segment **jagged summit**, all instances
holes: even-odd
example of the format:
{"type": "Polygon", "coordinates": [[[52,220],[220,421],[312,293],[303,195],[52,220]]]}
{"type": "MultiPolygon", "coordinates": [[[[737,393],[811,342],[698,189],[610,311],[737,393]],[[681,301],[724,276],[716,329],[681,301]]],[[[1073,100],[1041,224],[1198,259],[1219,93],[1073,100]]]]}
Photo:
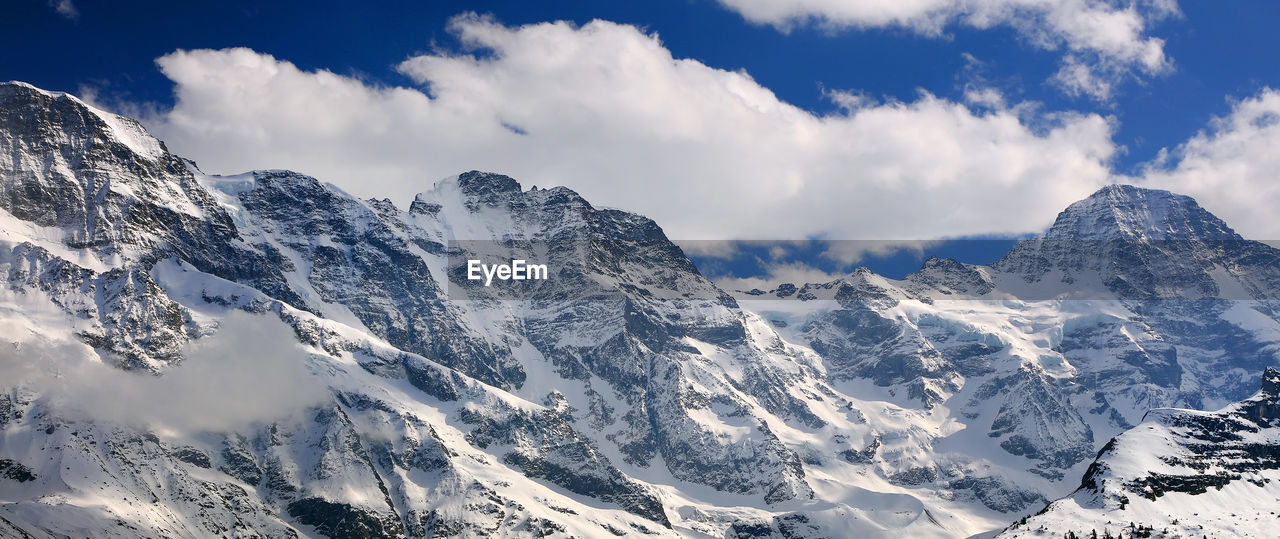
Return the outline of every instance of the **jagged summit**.
{"type": "Polygon", "coordinates": [[[197,184],[185,161],[168,153],[162,143],[146,132],[139,122],[97,109],[68,94],[44,91],[23,83],[0,84],[0,207],[15,217],[62,230],[64,241],[76,248],[87,248],[102,256],[144,256],[159,255],[151,247],[188,245],[192,229],[208,226],[226,228],[214,202],[197,184]],[[181,221],[182,226],[164,227],[181,221]]]}
{"type": "Polygon", "coordinates": [[[453,200],[462,200],[471,208],[482,206],[493,207],[520,199],[523,193],[522,186],[513,178],[503,174],[475,170],[471,170],[454,176],[447,177],[438,181],[428,190],[417,194],[410,206],[410,213],[427,214],[435,214],[441,204],[453,200]]]}
{"type": "Polygon", "coordinates": [[[1270,397],[1280,397],[1280,370],[1274,367],[1268,367],[1263,374],[1261,384],[1261,393],[1270,397]]]}
{"type": "Polygon", "coordinates": [[[1113,184],[1061,211],[1054,225],[1043,236],[1022,241],[992,267],[999,271],[1018,275],[1030,286],[1020,297],[1079,299],[1109,297],[1136,299],[1193,299],[1197,298],[1256,299],[1275,297],[1280,289],[1280,274],[1276,270],[1280,252],[1262,243],[1247,240],[1235,233],[1225,222],[1199,205],[1193,198],[1161,190],[1113,184]]]}
{"type": "Polygon", "coordinates": [[[1260,391],[1255,397],[1241,404],[1240,411],[1243,415],[1260,424],[1274,424],[1280,417],[1280,371],[1274,367],[1267,367],[1261,378],[1260,391]]]}
{"type": "Polygon", "coordinates": [[[11,80],[10,81],[0,82],[0,92],[18,92],[25,91],[37,93],[52,97],[69,96],[63,92],[59,92],[42,89],[23,81],[11,80]]]}
{"type": "Polygon", "coordinates": [[[466,194],[474,196],[482,196],[500,193],[519,193],[522,188],[516,180],[508,176],[501,174],[472,170],[459,175],[457,181],[460,189],[466,194]]]}
{"type": "Polygon", "coordinates": [[[44,140],[55,131],[61,131],[76,139],[71,147],[81,149],[91,143],[116,143],[124,145],[132,154],[149,160],[164,161],[171,158],[162,142],[152,136],[135,120],[99,109],[70,94],[44,90],[23,82],[11,81],[0,84],[0,128],[22,140],[35,141],[44,140]]]}
{"type": "Polygon", "coordinates": [[[1104,187],[1085,199],[1072,204],[1059,214],[1054,224],[1043,238],[1050,240],[1104,240],[1127,239],[1165,240],[1189,239],[1212,240],[1236,240],[1241,238],[1226,223],[1201,207],[1193,198],[1163,190],[1117,184],[1104,187]]]}

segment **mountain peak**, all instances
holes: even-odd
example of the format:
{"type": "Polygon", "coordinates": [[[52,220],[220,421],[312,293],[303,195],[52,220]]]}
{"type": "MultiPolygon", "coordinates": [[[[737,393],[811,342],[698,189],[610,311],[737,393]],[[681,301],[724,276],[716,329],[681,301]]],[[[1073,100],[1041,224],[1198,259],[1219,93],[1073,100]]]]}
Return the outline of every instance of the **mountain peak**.
{"type": "Polygon", "coordinates": [[[1193,198],[1163,190],[1137,187],[1132,185],[1116,184],[1104,187],[1088,197],[1071,205],[1059,214],[1054,224],[1046,234],[1045,239],[1098,240],[1131,239],[1162,240],[1177,239],[1191,239],[1212,240],[1239,239],[1238,235],[1220,219],[1201,207],[1193,198]]]}
{"type": "Polygon", "coordinates": [[[464,194],[475,196],[482,196],[501,193],[521,193],[521,186],[516,180],[508,176],[495,173],[473,170],[458,175],[458,186],[464,194]]]}
{"type": "MultiPolygon", "coordinates": [[[[27,116],[32,115],[37,119],[35,124],[42,123],[54,126],[70,135],[91,138],[98,137],[124,145],[133,153],[144,158],[162,161],[166,159],[168,153],[161,142],[149,134],[143,126],[135,120],[100,109],[70,94],[45,90],[24,82],[9,81],[0,83],[0,122],[12,122],[13,131],[23,135],[25,129],[30,129],[33,123],[27,116]]],[[[41,135],[37,132],[27,133],[32,140],[39,140],[41,135]]]]}
{"type": "Polygon", "coordinates": [[[65,94],[61,92],[55,92],[44,90],[28,83],[22,81],[12,80],[10,81],[0,82],[0,90],[8,93],[24,91],[41,94],[51,97],[57,97],[65,94]]]}
{"type": "Polygon", "coordinates": [[[1129,184],[1110,184],[1099,189],[1088,198],[1110,197],[1119,199],[1132,198],[1142,196],[1149,194],[1155,196],[1181,196],[1166,190],[1139,187],[1129,184]]]}
{"type": "Polygon", "coordinates": [[[1270,397],[1280,397],[1280,370],[1274,367],[1267,367],[1262,377],[1261,386],[1262,393],[1270,397]]]}

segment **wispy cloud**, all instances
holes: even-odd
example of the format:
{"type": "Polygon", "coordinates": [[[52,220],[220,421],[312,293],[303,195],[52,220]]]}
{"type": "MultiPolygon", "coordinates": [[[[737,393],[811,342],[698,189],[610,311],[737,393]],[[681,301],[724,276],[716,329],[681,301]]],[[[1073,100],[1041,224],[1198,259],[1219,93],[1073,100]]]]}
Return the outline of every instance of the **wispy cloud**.
{"type": "Polygon", "coordinates": [[[940,240],[865,240],[861,241],[845,241],[827,242],[825,250],[821,253],[822,257],[839,262],[846,265],[853,265],[869,257],[885,257],[903,251],[922,256],[925,250],[943,242],[940,240]]]}
{"type": "Polygon", "coordinates": [[[308,368],[309,355],[297,344],[291,328],[277,320],[234,311],[221,321],[216,333],[192,342],[183,351],[184,361],[160,376],[125,372],[102,363],[91,349],[77,342],[53,343],[30,339],[22,343],[0,342],[0,379],[24,386],[61,411],[95,419],[179,432],[234,431],[259,423],[288,419],[325,400],[329,393],[308,368]]]}
{"type": "Polygon", "coordinates": [[[49,5],[54,8],[57,13],[70,20],[79,20],[80,12],[71,0],[49,0],[49,5]]]}
{"type": "Polygon", "coordinates": [[[1134,74],[1157,75],[1172,69],[1172,62],[1166,57],[1163,39],[1148,34],[1148,28],[1155,22],[1181,13],[1175,0],[1134,0],[1122,1],[1068,0],[720,0],[721,4],[737,12],[751,22],[771,25],[785,32],[807,24],[833,31],[852,28],[903,27],[924,36],[941,37],[949,27],[960,26],[982,30],[998,27],[1013,27],[1029,45],[1046,50],[1065,49],[1062,68],[1052,81],[1070,94],[1088,96],[1101,100],[1110,99],[1115,83],[1134,74]]]}

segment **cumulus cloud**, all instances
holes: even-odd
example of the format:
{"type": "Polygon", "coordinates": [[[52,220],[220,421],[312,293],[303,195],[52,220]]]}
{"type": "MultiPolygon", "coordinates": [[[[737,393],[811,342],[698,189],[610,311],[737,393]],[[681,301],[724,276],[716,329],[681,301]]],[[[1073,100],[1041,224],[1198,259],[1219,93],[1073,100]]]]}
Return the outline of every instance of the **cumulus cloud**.
{"type": "Polygon", "coordinates": [[[813,24],[830,29],[892,27],[905,28],[927,36],[942,36],[947,27],[957,25],[984,30],[999,26],[1012,27],[1032,45],[1044,49],[1066,49],[1063,66],[1054,79],[1067,93],[1109,99],[1115,81],[1134,73],[1153,75],[1167,71],[1172,66],[1164,53],[1164,40],[1147,34],[1150,23],[1180,13],[1175,0],[772,0],[720,0],[721,4],[755,23],[771,25],[785,31],[799,25],[813,24]]]}
{"type": "Polygon", "coordinates": [[[783,101],[744,72],[713,68],[695,60],[674,58],[657,37],[631,26],[595,21],[580,27],[561,22],[509,27],[478,16],[461,16],[450,26],[467,48],[412,56],[398,67],[419,86],[386,88],[326,71],[303,71],[286,61],[245,49],[176,51],[157,60],[161,69],[175,84],[175,107],[146,117],[146,124],[177,153],[196,159],[206,171],[232,173],[254,168],[291,168],[317,176],[361,197],[388,196],[403,204],[437,179],[474,168],[506,173],[528,186],[566,185],[596,204],[623,208],[652,217],[675,239],[926,239],[984,234],[1017,234],[1042,230],[1062,207],[1109,182],[1109,161],[1115,153],[1110,119],[1094,114],[1029,114],[987,93],[979,109],[924,93],[910,102],[872,103],[849,91],[830,94],[846,109],[820,116],[783,101]]]}
{"type": "Polygon", "coordinates": [[[1249,98],[1237,101],[1229,114],[1214,120],[1210,128],[1197,134],[1175,149],[1165,152],[1134,181],[1143,185],[1167,189],[1193,196],[1208,210],[1218,215],[1245,237],[1262,240],[1280,240],[1280,226],[1274,218],[1275,208],[1280,206],[1280,182],[1275,181],[1280,166],[1280,90],[1268,88],[1249,98]]]}
{"type": "Polygon", "coordinates": [[[291,329],[280,320],[234,311],[221,321],[215,334],[191,342],[183,351],[184,361],[160,376],[127,372],[104,364],[92,349],[79,343],[60,343],[29,339],[19,343],[0,342],[0,376],[8,383],[17,383],[39,395],[60,411],[102,420],[185,433],[235,431],[260,423],[287,419],[325,400],[329,393],[307,368],[309,355],[297,343],[291,329]]]}

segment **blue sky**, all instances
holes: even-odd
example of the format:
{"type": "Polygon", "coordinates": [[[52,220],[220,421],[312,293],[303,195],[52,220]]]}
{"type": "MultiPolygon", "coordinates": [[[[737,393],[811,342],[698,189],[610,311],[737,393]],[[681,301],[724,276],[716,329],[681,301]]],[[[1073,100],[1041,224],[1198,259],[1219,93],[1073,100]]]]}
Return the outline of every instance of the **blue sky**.
{"type": "MultiPolygon", "coordinates": [[[[470,160],[397,163],[400,176],[436,178],[468,168],[495,168],[528,183],[569,185],[595,201],[652,215],[673,237],[735,239],[775,236],[782,238],[850,238],[865,230],[870,238],[899,239],[877,208],[898,208],[905,222],[936,219],[937,226],[904,226],[901,238],[1023,235],[1044,226],[1061,207],[1103,183],[1129,181],[1190,192],[1253,237],[1270,234],[1256,204],[1273,202],[1265,177],[1227,185],[1205,179],[1268,147],[1270,132],[1253,133],[1243,115],[1267,114],[1269,88],[1280,88],[1280,3],[1258,0],[1212,3],[1048,1],[1058,10],[1008,15],[1019,0],[990,0],[996,23],[976,24],[938,0],[939,11],[886,23],[872,15],[849,14],[838,0],[795,1],[792,14],[769,15],[751,0],[690,0],[638,2],[394,2],[372,9],[358,3],[132,2],[124,8],[109,2],[16,0],[0,20],[0,77],[88,96],[102,106],[137,115],[175,150],[221,172],[268,166],[298,168],[350,189],[353,172],[290,148],[250,155],[230,141],[209,135],[210,117],[244,116],[223,131],[233,131],[254,117],[207,95],[227,68],[226,56],[172,57],[166,72],[155,61],[179,50],[245,48],[271,61],[297,66],[297,86],[262,87],[261,95],[307,95],[316,71],[331,72],[367,95],[372,114],[398,114],[385,89],[398,86],[421,92],[436,112],[452,102],[445,88],[474,83],[479,68],[507,77],[580,76],[601,88],[583,98],[528,99],[528,111],[493,104],[485,114],[531,134],[516,141],[480,138],[448,155],[467,154],[470,160]],[[671,117],[651,112],[661,100],[642,110],[657,122],[680,121],[716,101],[684,101],[682,94],[699,93],[698,84],[732,88],[743,83],[717,74],[743,72],[760,88],[811,116],[785,112],[766,121],[729,110],[701,121],[738,121],[767,135],[796,126],[800,130],[865,113],[862,121],[827,129],[824,135],[862,141],[881,111],[890,125],[922,119],[922,131],[935,132],[926,119],[961,113],[960,128],[936,136],[988,138],[999,149],[985,161],[1064,153],[1044,170],[1063,170],[1061,178],[1033,179],[1045,171],[1010,172],[1010,177],[988,185],[965,175],[947,180],[955,192],[937,188],[936,170],[888,174],[873,184],[858,176],[868,156],[831,147],[815,152],[789,138],[779,159],[753,168],[778,171],[747,184],[758,190],[777,189],[795,198],[783,209],[755,199],[729,200],[741,210],[689,217],[684,204],[734,190],[733,184],[711,185],[678,198],[648,198],[633,185],[697,170],[672,185],[697,185],[716,162],[627,173],[665,155],[665,139],[698,136],[590,123],[635,112],[625,103],[604,103],[591,115],[566,120],[580,131],[554,129],[533,110],[609,92],[622,96],[641,79],[617,77],[606,80],[520,60],[500,47],[533,47],[544,37],[517,31],[524,26],[561,20],[573,23],[554,45],[568,47],[577,39],[599,50],[613,41],[633,48],[656,34],[657,53],[696,62],[700,75],[673,70],[671,117]],[[1101,53],[1087,47],[1100,35],[1071,18],[1099,11],[1138,13],[1136,38],[1101,53]],[[633,157],[622,146],[593,149],[619,167],[598,166],[567,151],[554,159],[586,161],[578,167],[552,166],[537,157],[581,140],[642,141],[633,157]],[[1105,96],[1074,92],[1054,80],[1070,57],[1094,71],[1110,89],[1105,96]],[[863,194],[870,200],[849,210],[867,219],[847,224],[837,206],[806,213],[804,205],[863,194]],[[1156,69],[1125,54],[1156,39],[1165,61],[1156,69]],[[1029,215],[985,222],[980,215],[1023,204],[1029,215]],[[988,89],[1001,100],[994,111],[965,92],[988,89]],[[935,192],[942,201],[915,214],[903,209],[935,192]],[[493,66],[444,65],[459,57],[474,61],[501,57],[493,66]],[[589,35],[581,29],[595,18],[619,24],[589,35]],[[483,28],[503,28],[504,36],[465,40],[467,30],[484,34],[483,28]],[[841,109],[839,95],[865,96],[853,109],[841,109]],[[1024,131],[1010,134],[997,119],[1019,122],[1024,131]],[[1246,189],[1262,190],[1253,197],[1212,194],[1246,189]],[[811,223],[761,228],[755,222],[794,223],[811,218],[811,223]],[[816,177],[837,166],[847,167],[834,179],[816,177]],[[947,197],[976,210],[948,210],[947,197]],[[734,215],[753,212],[760,217],[734,224],[734,215]],[[1239,133],[1223,131],[1239,115],[1239,133]],[[484,16],[458,24],[464,12],[484,16]],[[1092,115],[1094,123],[1064,118],[1092,115]],[[922,103],[924,91],[939,103],[922,103]],[[1173,156],[1157,162],[1163,147],[1173,156]],[[1045,132],[1063,126],[1059,138],[1045,132]],[[1245,110],[1253,98],[1259,111],[1245,110]]],[[[400,202],[428,181],[388,180],[377,185],[400,202]]],[[[708,160],[760,151],[759,146],[707,146],[708,160]]],[[[253,128],[275,142],[290,134],[285,118],[253,128]]],[[[406,126],[406,132],[381,131],[361,137],[431,138],[406,126]]],[[[884,154],[905,163],[910,148],[893,147],[884,154]]],[[[611,60],[581,55],[565,59],[587,64],[611,60]]],[[[991,175],[973,164],[956,162],[953,168],[991,175]]],[[[334,135],[333,144],[359,151],[359,146],[334,135]]],[[[684,147],[716,144],[713,133],[684,147]]],[[[661,87],[638,89],[645,95],[661,95],[661,87]]],[[[772,107],[752,97],[747,108],[772,107]]],[[[529,96],[498,96],[503,104],[529,96]]],[[[519,91],[496,84],[486,91],[519,91]]],[[[1247,163],[1262,171],[1267,162],[1247,163]]]]}

